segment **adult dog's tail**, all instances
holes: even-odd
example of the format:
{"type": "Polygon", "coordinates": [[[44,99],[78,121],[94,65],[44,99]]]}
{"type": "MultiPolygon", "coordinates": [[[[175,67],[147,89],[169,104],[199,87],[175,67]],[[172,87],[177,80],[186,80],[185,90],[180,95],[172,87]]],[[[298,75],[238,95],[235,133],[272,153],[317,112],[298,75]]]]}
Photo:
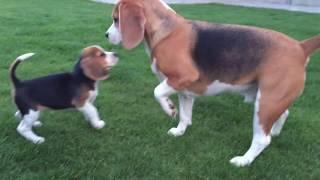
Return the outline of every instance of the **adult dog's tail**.
{"type": "Polygon", "coordinates": [[[305,40],[301,42],[301,45],[304,50],[306,57],[308,57],[313,53],[320,48],[320,35],[316,36],[315,36],[309,39],[305,40]]]}
{"type": "Polygon", "coordinates": [[[16,58],[16,59],[11,65],[9,71],[9,75],[13,86],[16,87],[20,82],[20,81],[16,76],[15,72],[18,65],[23,61],[29,59],[32,55],[33,57],[34,53],[26,53],[28,54],[24,54],[16,58]]]}

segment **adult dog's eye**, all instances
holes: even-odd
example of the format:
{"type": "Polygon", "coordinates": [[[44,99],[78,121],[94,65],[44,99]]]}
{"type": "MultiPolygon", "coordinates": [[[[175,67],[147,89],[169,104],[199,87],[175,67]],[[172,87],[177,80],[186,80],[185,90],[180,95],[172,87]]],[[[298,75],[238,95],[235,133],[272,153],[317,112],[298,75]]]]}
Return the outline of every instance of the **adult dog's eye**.
{"type": "Polygon", "coordinates": [[[114,23],[118,23],[119,19],[117,18],[113,18],[114,23]]]}

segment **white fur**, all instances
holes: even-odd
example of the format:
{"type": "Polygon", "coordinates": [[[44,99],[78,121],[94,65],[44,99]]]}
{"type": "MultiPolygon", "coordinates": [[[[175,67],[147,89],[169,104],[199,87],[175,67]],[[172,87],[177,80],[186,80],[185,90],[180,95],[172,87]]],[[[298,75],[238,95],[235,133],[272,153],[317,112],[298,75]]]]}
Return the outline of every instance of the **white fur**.
{"type": "Polygon", "coordinates": [[[217,80],[213,82],[213,83],[208,86],[207,90],[204,94],[204,95],[208,95],[212,96],[220,94],[225,92],[236,93],[243,93],[248,91],[252,86],[251,84],[247,85],[233,85],[221,82],[222,81],[217,80]]]}
{"type": "Polygon", "coordinates": [[[188,126],[192,124],[192,110],[194,102],[194,97],[183,94],[179,94],[179,123],[177,127],[178,128],[171,128],[168,132],[168,134],[176,137],[178,136],[182,136],[185,132],[188,126]]]}
{"type": "Polygon", "coordinates": [[[308,65],[310,61],[310,57],[308,57],[305,64],[305,67],[307,67],[307,65],[308,65]]]}
{"type": "Polygon", "coordinates": [[[92,127],[96,129],[100,129],[104,127],[105,126],[105,122],[102,120],[100,118],[97,110],[93,104],[89,102],[87,102],[80,108],[78,108],[79,111],[83,113],[85,117],[90,123],[92,127]]]}
{"type": "Polygon", "coordinates": [[[40,112],[38,111],[36,111],[30,110],[28,114],[24,115],[23,119],[22,119],[17,128],[18,133],[20,134],[28,140],[36,144],[40,144],[44,142],[45,140],[44,138],[37,135],[32,131],[32,127],[39,117],[40,112]]]}
{"type": "Polygon", "coordinates": [[[119,57],[115,57],[113,52],[109,52],[105,51],[106,57],[105,61],[106,60],[108,65],[108,69],[110,69],[117,64],[119,59],[117,58],[119,57]]]}
{"type": "Polygon", "coordinates": [[[248,151],[242,156],[238,156],[231,159],[230,162],[236,166],[241,167],[250,165],[259,154],[269,145],[271,141],[271,137],[269,134],[265,134],[265,133],[260,123],[259,117],[258,112],[259,114],[260,98],[261,96],[260,91],[258,91],[255,103],[254,117],[253,124],[253,139],[250,147],[248,151]]]}
{"type": "Polygon", "coordinates": [[[35,54],[33,53],[27,53],[25,54],[24,54],[16,58],[17,60],[22,61],[26,60],[33,56],[35,54]]]}
{"type": "Polygon", "coordinates": [[[94,90],[90,91],[89,90],[89,95],[88,100],[90,103],[94,103],[96,99],[96,98],[98,95],[98,82],[96,82],[95,85],[94,90]]]}
{"type": "Polygon", "coordinates": [[[280,135],[280,134],[285,122],[289,115],[289,111],[287,109],[274,124],[271,130],[271,134],[272,136],[276,136],[280,135]]]}
{"type": "MultiPolygon", "coordinates": [[[[20,123],[20,120],[21,122],[22,117],[21,113],[19,110],[17,111],[16,112],[14,115],[20,123]]],[[[41,127],[42,126],[42,122],[37,120],[35,121],[34,122],[32,126],[33,127],[41,127]]]]}
{"type": "Polygon", "coordinates": [[[119,29],[115,26],[115,25],[114,21],[113,23],[109,28],[106,33],[107,35],[108,33],[108,38],[110,42],[111,43],[117,45],[119,45],[122,41],[122,36],[119,29]]]}
{"type": "Polygon", "coordinates": [[[156,64],[157,60],[158,59],[154,58],[152,64],[151,65],[151,69],[152,71],[156,76],[161,83],[165,78],[166,78],[164,74],[159,71],[156,64]]]}
{"type": "Polygon", "coordinates": [[[167,80],[164,80],[156,87],[154,91],[154,95],[156,99],[160,104],[164,111],[171,117],[175,118],[177,114],[177,111],[173,104],[169,98],[170,95],[176,92],[172,87],[168,85],[167,80]]]}
{"type": "Polygon", "coordinates": [[[257,92],[257,88],[256,84],[238,85],[233,85],[221,82],[222,81],[217,80],[208,86],[207,91],[203,94],[206,95],[210,95],[212,96],[227,92],[232,93],[238,93],[244,96],[245,98],[244,102],[250,103],[255,101],[256,96],[257,92]]]}

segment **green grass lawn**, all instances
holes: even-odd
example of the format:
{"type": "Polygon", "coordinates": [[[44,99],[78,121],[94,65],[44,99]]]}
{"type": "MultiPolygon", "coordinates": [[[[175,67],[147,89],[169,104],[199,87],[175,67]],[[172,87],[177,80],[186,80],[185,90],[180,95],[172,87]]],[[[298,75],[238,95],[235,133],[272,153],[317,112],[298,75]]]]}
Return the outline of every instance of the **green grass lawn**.
{"type": "MultiPolygon", "coordinates": [[[[167,130],[177,125],[177,121],[171,121],[164,113],[153,97],[153,89],[158,83],[151,71],[149,61],[142,46],[132,51],[127,51],[106,42],[104,32],[111,22],[112,6],[83,0],[26,0],[22,1],[0,0],[0,157],[0,179],[273,179],[320,179],[320,54],[313,56],[308,68],[306,87],[304,93],[290,109],[291,113],[288,121],[281,136],[273,139],[272,143],[250,167],[236,168],[229,164],[229,160],[236,155],[240,155],[246,151],[251,143],[252,129],[252,105],[245,104],[242,97],[235,95],[225,95],[217,97],[202,97],[197,99],[194,110],[193,124],[183,137],[174,138],[167,135],[167,130]],[[16,109],[11,99],[8,77],[8,67],[17,56],[27,52],[38,53],[31,60],[22,64],[17,71],[20,78],[26,79],[63,71],[71,71],[81,49],[92,44],[98,44],[111,51],[117,51],[121,56],[121,61],[114,69],[109,80],[101,83],[100,90],[96,103],[102,117],[107,123],[107,127],[98,132],[87,125],[81,114],[74,110],[56,111],[47,111],[40,116],[44,126],[35,131],[47,139],[43,145],[34,145],[19,136],[16,131],[17,121],[13,115],[16,109]]],[[[187,18],[223,23],[235,23],[270,28],[287,34],[301,40],[320,33],[320,15],[272,10],[238,7],[211,4],[207,5],[176,5],[172,7],[187,18]]]]}

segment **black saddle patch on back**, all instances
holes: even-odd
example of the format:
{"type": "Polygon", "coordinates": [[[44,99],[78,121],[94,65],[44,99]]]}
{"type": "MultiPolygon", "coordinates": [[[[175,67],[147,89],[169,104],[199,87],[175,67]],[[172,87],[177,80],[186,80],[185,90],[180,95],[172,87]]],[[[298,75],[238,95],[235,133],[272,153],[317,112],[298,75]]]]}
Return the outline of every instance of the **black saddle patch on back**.
{"type": "Polygon", "coordinates": [[[196,22],[192,22],[193,28],[196,34],[196,38],[193,53],[193,58],[198,68],[211,80],[219,79],[229,81],[235,81],[242,75],[252,72],[260,63],[264,57],[269,44],[268,41],[256,32],[251,29],[235,26],[216,24],[210,24],[202,25],[196,22]]]}

